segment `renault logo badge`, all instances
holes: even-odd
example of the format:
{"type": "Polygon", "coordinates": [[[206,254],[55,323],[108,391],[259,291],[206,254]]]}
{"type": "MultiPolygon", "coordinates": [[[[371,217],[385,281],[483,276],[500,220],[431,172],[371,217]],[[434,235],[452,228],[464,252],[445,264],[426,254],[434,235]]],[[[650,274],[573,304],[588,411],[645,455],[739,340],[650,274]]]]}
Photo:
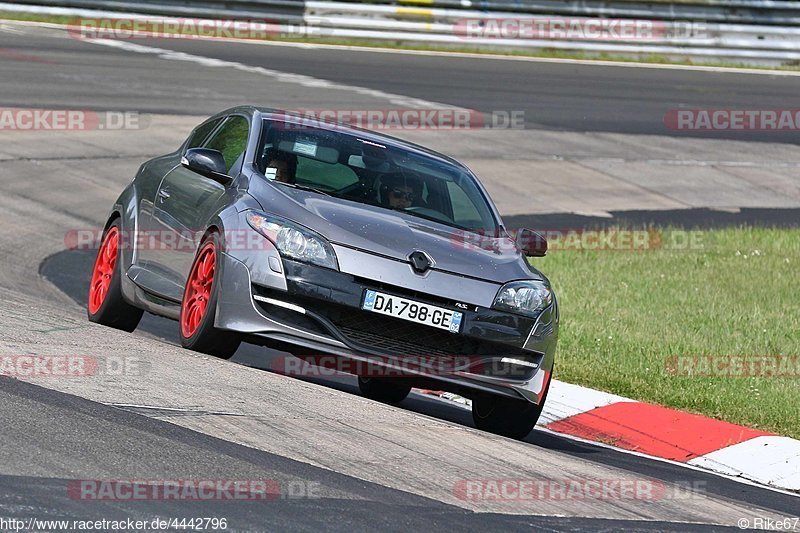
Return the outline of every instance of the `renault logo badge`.
{"type": "Polygon", "coordinates": [[[420,251],[415,251],[408,256],[408,259],[415,273],[420,274],[424,274],[434,265],[434,261],[424,252],[420,251]]]}

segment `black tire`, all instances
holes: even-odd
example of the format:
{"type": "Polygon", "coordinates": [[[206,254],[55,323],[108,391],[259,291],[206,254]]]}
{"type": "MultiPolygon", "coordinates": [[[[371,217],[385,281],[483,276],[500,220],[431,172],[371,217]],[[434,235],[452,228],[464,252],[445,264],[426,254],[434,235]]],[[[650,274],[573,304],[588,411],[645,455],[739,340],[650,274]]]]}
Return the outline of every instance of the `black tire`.
{"type": "Polygon", "coordinates": [[[143,315],[143,310],[133,306],[123,299],[121,288],[121,279],[122,273],[120,240],[122,237],[120,219],[115,219],[104,232],[92,272],[87,303],[87,313],[89,321],[128,332],[134,331],[138,325],[143,315]],[[116,234],[115,252],[108,254],[108,247],[113,239],[116,234]],[[109,263],[113,255],[113,266],[109,263]]]}
{"type": "Polygon", "coordinates": [[[409,394],[412,387],[396,381],[392,380],[377,378],[369,378],[359,377],[358,382],[359,388],[362,394],[366,397],[384,403],[394,404],[399,403],[405,399],[409,394]]]}
{"type": "Polygon", "coordinates": [[[188,276],[183,298],[178,328],[182,347],[224,359],[228,359],[233,356],[242,340],[238,334],[228,331],[216,329],[214,326],[221,274],[221,263],[218,259],[221,246],[219,235],[215,233],[211,233],[204,238],[199,247],[188,276]],[[189,308],[187,298],[191,294],[190,285],[199,266],[198,261],[202,260],[209,247],[213,249],[215,260],[214,269],[210,285],[210,293],[204,297],[207,301],[199,321],[193,329],[186,322],[189,308]]]}
{"type": "Polygon", "coordinates": [[[535,426],[542,412],[550,385],[549,380],[540,405],[535,405],[523,399],[516,399],[484,394],[474,397],[472,407],[472,414],[475,425],[478,429],[515,439],[524,439],[535,426]]]}

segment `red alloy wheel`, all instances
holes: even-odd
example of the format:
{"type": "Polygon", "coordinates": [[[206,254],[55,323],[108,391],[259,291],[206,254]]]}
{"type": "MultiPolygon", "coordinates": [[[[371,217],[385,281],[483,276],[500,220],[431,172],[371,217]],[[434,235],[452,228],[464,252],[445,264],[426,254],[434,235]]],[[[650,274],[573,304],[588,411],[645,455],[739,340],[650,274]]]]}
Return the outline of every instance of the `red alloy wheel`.
{"type": "Polygon", "coordinates": [[[214,242],[209,242],[202,248],[195,261],[187,283],[183,301],[181,316],[181,331],[184,338],[190,338],[196,331],[206,313],[206,309],[210,298],[214,279],[216,263],[216,252],[214,242]]]}
{"type": "Polygon", "coordinates": [[[117,227],[111,227],[104,238],[97,257],[91,281],[88,302],[88,307],[89,311],[92,315],[96,314],[104,302],[109,290],[113,276],[117,258],[119,242],[119,231],[117,227]]]}

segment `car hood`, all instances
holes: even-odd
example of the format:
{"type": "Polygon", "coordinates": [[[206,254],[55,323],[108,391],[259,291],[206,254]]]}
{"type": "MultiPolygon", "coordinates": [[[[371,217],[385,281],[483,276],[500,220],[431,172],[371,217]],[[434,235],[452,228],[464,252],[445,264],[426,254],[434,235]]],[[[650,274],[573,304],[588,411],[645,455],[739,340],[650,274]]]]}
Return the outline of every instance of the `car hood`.
{"type": "Polygon", "coordinates": [[[433,269],[503,283],[511,280],[528,279],[543,279],[540,273],[530,266],[509,237],[496,238],[456,229],[409,214],[302,190],[263,184],[258,199],[266,211],[287,218],[316,231],[332,243],[407,262],[410,254],[417,250],[425,252],[434,262],[433,269]]]}

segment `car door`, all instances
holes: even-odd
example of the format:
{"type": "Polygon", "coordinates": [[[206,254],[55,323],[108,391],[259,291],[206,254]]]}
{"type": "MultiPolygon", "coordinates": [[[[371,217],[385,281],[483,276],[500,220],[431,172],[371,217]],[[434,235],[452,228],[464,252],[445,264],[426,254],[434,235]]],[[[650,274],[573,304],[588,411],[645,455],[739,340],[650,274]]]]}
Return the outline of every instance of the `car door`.
{"type": "Polygon", "coordinates": [[[172,156],[158,159],[159,164],[147,170],[154,175],[152,180],[148,180],[147,186],[141,187],[139,191],[141,198],[138,206],[137,221],[138,234],[135,239],[136,247],[135,262],[128,272],[128,276],[141,286],[152,292],[164,294],[166,278],[158,272],[158,266],[157,256],[163,244],[154,222],[154,213],[156,208],[163,199],[158,193],[165,176],[180,165],[181,158],[187,149],[201,147],[214,130],[222,123],[224,117],[216,117],[205,122],[194,129],[180,150],[172,156]]]}
{"type": "MultiPolygon", "coordinates": [[[[199,174],[179,164],[165,176],[159,187],[153,209],[152,228],[161,243],[150,252],[149,270],[160,277],[157,293],[173,300],[181,300],[185,282],[199,243],[210,217],[228,201],[229,188],[213,179],[199,174]]],[[[243,116],[235,115],[226,118],[201,146],[205,148],[217,150],[222,153],[229,175],[235,176],[240,172],[249,131],[249,120],[243,116]]]]}

